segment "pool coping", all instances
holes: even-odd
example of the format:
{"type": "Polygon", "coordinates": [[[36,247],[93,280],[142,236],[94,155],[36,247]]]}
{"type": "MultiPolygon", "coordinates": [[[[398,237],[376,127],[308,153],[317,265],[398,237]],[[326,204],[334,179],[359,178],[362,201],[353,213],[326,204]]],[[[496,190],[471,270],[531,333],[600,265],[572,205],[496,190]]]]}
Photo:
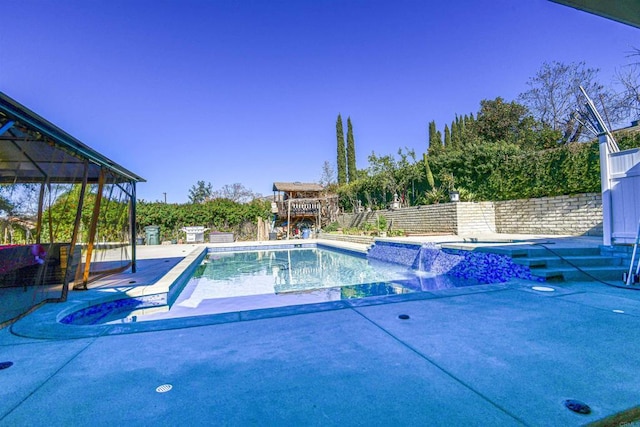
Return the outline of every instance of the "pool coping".
{"type": "MultiPolygon", "coordinates": [[[[515,279],[501,283],[476,285],[458,288],[414,292],[406,294],[375,296],[357,299],[257,309],[225,313],[212,314],[130,323],[86,325],[60,323],[63,318],[85,308],[119,300],[162,295],[170,301],[171,293],[182,287],[185,278],[193,273],[208,252],[229,252],[251,250],[265,250],[289,246],[300,247],[326,247],[332,250],[342,251],[358,255],[367,255],[367,245],[345,245],[341,242],[310,239],[271,242],[247,242],[247,244],[218,244],[198,245],[156,282],[148,285],[132,287],[126,286],[93,289],[83,292],[70,294],[69,300],[63,303],[47,304],[11,325],[11,332],[19,336],[38,339],[74,339],[175,329],[287,316],[317,312],[347,309],[353,309],[359,307],[448,297],[481,292],[490,292],[523,287],[530,287],[537,282],[515,279]]],[[[401,242],[412,245],[421,243],[401,242]]]]}

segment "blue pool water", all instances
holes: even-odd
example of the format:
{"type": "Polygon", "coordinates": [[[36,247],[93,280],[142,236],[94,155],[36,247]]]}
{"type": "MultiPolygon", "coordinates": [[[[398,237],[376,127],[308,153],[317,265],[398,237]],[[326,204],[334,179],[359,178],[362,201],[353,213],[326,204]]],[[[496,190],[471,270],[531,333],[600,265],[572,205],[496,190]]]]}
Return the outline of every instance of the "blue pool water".
{"type": "Polygon", "coordinates": [[[418,271],[401,264],[369,259],[363,255],[321,248],[289,248],[291,249],[241,252],[210,252],[171,304],[162,303],[148,298],[114,301],[77,312],[62,320],[63,323],[84,324],[93,324],[156,320],[170,318],[316,303],[374,296],[401,294],[419,291],[451,288],[478,284],[477,280],[468,280],[418,271]]]}
{"type": "Polygon", "coordinates": [[[62,319],[62,323],[83,324],[122,323],[155,320],[327,302],[348,299],[392,295],[502,282],[515,277],[532,279],[529,268],[514,264],[510,258],[501,255],[442,249],[432,244],[421,245],[387,242],[376,242],[367,255],[313,245],[296,245],[286,248],[244,251],[234,251],[224,248],[209,252],[188,281],[178,284],[178,292],[169,292],[176,296],[156,295],[113,301],[78,311],[62,319]]]}

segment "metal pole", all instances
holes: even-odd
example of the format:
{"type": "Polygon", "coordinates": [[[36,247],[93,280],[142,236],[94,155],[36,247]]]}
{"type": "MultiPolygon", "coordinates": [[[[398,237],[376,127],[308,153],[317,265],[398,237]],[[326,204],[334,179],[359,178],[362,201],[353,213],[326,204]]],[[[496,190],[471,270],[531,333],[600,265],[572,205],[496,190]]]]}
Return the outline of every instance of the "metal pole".
{"type": "MultiPolygon", "coordinates": [[[[87,251],[85,265],[82,280],[82,284],[80,288],[86,290],[90,272],[91,260],[97,229],[97,223],[99,218],[100,208],[104,188],[105,176],[104,168],[101,168],[100,172],[97,192],[92,216],[90,225],[90,229],[88,239],[87,251]]],[[[77,284],[74,288],[76,289],[77,284]]]]}
{"type": "Polygon", "coordinates": [[[83,181],[80,190],[78,204],[75,221],[67,256],[67,262],[65,266],[65,274],[63,278],[63,289],[61,297],[61,301],[66,301],[68,293],[69,283],[72,277],[68,268],[74,264],[74,254],[80,227],[82,216],[82,212],[85,196],[86,187],[88,179],[88,170],[89,168],[87,160],[84,160],[84,166],[83,181]]]}
{"type": "MultiPolygon", "coordinates": [[[[36,227],[36,243],[39,244],[41,243],[41,237],[43,216],[44,206],[44,199],[45,191],[47,184],[49,180],[47,176],[47,179],[41,183],[38,202],[37,226],[36,227]]],[[[52,243],[54,242],[49,242],[52,243]]]]}
{"type": "MultiPolygon", "coordinates": [[[[130,207],[131,205],[130,214],[130,228],[132,247],[132,266],[131,264],[132,273],[136,273],[137,262],[136,259],[136,221],[136,182],[132,180],[132,189],[131,200],[130,207]]],[[[165,204],[166,202],[166,192],[165,194],[165,204]]]]}
{"type": "Polygon", "coordinates": [[[288,206],[287,233],[287,240],[289,240],[290,234],[290,230],[291,226],[290,222],[291,214],[291,199],[288,199],[288,206]]]}

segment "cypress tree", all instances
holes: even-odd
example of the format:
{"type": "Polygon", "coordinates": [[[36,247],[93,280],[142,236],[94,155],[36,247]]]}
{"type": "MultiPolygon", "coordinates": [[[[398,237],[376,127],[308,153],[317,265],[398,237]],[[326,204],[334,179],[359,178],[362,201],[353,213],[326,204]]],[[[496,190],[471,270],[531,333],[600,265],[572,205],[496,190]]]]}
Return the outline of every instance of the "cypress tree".
{"type": "Polygon", "coordinates": [[[467,119],[465,115],[464,117],[460,117],[460,119],[458,125],[459,136],[458,139],[458,146],[462,148],[465,142],[465,137],[466,131],[465,133],[466,125],[466,121],[467,119]]]}
{"type": "Polygon", "coordinates": [[[428,134],[428,152],[431,154],[436,154],[442,152],[442,134],[436,130],[436,124],[434,120],[429,123],[428,134]]]}
{"type": "Polygon", "coordinates": [[[444,142],[445,148],[452,148],[450,147],[451,143],[451,133],[449,128],[448,125],[445,125],[444,134],[444,142]]]}
{"type": "Polygon", "coordinates": [[[453,149],[457,149],[458,147],[458,140],[459,136],[458,135],[458,126],[457,121],[453,120],[451,124],[450,133],[451,133],[450,137],[451,141],[450,148],[453,149]]]}
{"type": "Polygon", "coordinates": [[[428,156],[425,152],[425,154],[423,154],[423,158],[425,166],[425,170],[426,180],[431,189],[435,189],[435,183],[434,179],[428,160],[428,156]]]}
{"type": "Polygon", "coordinates": [[[347,134],[347,145],[346,149],[347,163],[347,168],[348,180],[350,183],[355,181],[357,179],[357,175],[355,153],[355,146],[353,134],[352,125],[350,118],[348,116],[347,127],[348,127],[347,134]]]}
{"type": "Polygon", "coordinates": [[[436,126],[435,121],[430,121],[428,127],[428,147],[430,151],[434,145],[434,143],[436,135],[436,126]]]}
{"type": "Polygon", "coordinates": [[[341,116],[339,113],[336,124],[337,144],[337,166],[338,184],[341,185],[346,184],[347,180],[346,161],[346,156],[344,136],[341,116]]]}

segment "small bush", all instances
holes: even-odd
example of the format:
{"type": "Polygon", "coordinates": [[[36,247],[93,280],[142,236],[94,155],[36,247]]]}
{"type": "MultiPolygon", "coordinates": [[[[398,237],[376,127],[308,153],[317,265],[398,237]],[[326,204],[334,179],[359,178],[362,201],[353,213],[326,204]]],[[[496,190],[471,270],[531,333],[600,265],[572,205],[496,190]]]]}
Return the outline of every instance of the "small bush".
{"type": "Polygon", "coordinates": [[[386,231],[387,227],[387,219],[385,216],[381,215],[378,218],[378,227],[379,231],[386,231]]]}
{"type": "Polygon", "coordinates": [[[340,224],[337,222],[333,222],[324,227],[324,231],[327,232],[336,232],[340,228],[340,224]]]}

